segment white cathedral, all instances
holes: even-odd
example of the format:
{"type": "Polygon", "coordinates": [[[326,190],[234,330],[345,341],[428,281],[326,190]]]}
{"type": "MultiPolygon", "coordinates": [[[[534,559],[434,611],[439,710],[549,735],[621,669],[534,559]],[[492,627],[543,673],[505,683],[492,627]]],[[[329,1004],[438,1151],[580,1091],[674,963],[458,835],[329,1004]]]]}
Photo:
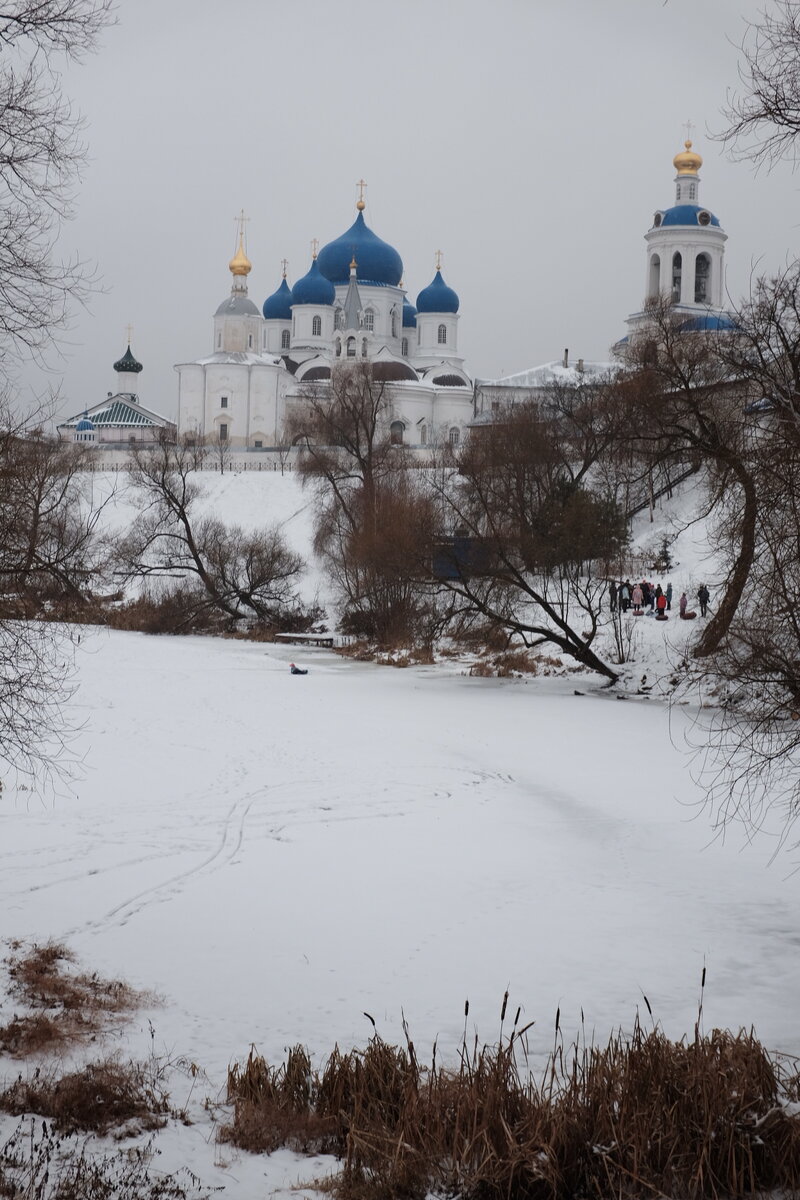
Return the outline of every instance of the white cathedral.
{"type": "Polygon", "coordinates": [[[175,365],[179,375],[178,434],[227,443],[234,449],[266,449],[284,444],[286,419],[311,383],[329,380],[335,367],[358,362],[368,362],[376,380],[391,382],[391,440],[417,448],[445,440],[457,445],[473,416],[473,385],[458,350],[458,295],[444,282],[439,261],[432,282],[418,294],[415,306],[409,301],[402,283],[403,265],[399,253],[366,226],[362,191],[355,222],[346,232],[313,255],[309,271],[290,287],[285,275],[276,291],[265,299],[261,311],[247,294],[251,268],[240,227],[238,250],[229,264],[232,280],[231,293],[215,310],[212,352],[198,360],[175,365]]]}
{"type": "MultiPolygon", "coordinates": [[[[432,282],[418,294],[416,306],[409,301],[402,283],[403,265],[399,253],[366,226],[362,191],[355,222],[346,232],[313,255],[309,271],[291,287],[285,276],[260,310],[248,295],[249,263],[241,225],[237,250],[230,264],[232,291],[215,312],[211,353],[195,361],[177,364],[179,387],[177,434],[230,444],[232,449],[259,451],[286,445],[287,418],[309,384],[327,381],[338,364],[367,362],[376,379],[391,382],[391,440],[417,449],[444,441],[457,445],[471,426],[487,423],[504,406],[542,395],[557,380],[576,383],[620,368],[630,339],[647,325],[647,299],[668,296],[685,332],[736,328],[725,308],[725,234],[716,215],[699,203],[701,157],[688,141],[672,161],[676,171],[674,205],[656,211],[646,237],[645,305],[627,318],[628,334],[613,347],[617,364],[558,361],[495,380],[471,380],[458,349],[459,296],[444,281],[439,261],[432,282]]],[[[129,344],[127,354],[116,364],[118,391],[57,427],[61,438],[123,448],[133,442],[174,435],[174,424],[141,405],[135,386],[141,366],[132,356],[129,344]]]]}

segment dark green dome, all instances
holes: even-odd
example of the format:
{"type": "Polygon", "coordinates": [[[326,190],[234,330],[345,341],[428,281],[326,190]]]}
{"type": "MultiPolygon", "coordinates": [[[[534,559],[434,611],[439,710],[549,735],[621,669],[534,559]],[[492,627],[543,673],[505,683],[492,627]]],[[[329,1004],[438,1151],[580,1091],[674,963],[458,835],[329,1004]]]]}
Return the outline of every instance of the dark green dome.
{"type": "Polygon", "coordinates": [[[122,358],[113,364],[114,371],[119,372],[140,373],[143,369],[142,364],[138,362],[132,354],[131,349],[129,344],[125,353],[122,358]]]}

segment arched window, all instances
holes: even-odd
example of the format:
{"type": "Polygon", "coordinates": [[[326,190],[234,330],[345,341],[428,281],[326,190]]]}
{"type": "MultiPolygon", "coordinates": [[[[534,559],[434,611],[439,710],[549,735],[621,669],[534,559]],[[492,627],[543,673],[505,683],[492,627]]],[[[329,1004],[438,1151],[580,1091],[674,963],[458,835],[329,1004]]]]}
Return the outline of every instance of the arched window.
{"type": "Polygon", "coordinates": [[[428,428],[426,424],[422,424],[421,431],[420,439],[423,446],[427,445],[428,437],[428,428]]]}
{"type": "Polygon", "coordinates": [[[248,348],[252,350],[253,343],[253,339],[252,334],[248,334],[248,348]]]}
{"type": "Polygon", "coordinates": [[[402,445],[404,437],[404,427],[402,422],[398,420],[392,422],[390,426],[390,441],[392,445],[402,445]]]}
{"type": "Polygon", "coordinates": [[[217,349],[220,349],[222,344],[222,334],[218,332],[217,339],[217,349]]]}
{"type": "Polygon", "coordinates": [[[341,356],[342,343],[340,338],[335,339],[335,354],[337,358],[341,356]]]}
{"type": "Polygon", "coordinates": [[[657,297],[660,293],[660,276],[661,264],[659,255],[653,254],[650,259],[648,297],[653,298],[657,297]]]}
{"type": "Polygon", "coordinates": [[[401,342],[401,354],[404,356],[408,356],[408,351],[409,347],[408,344],[408,340],[405,336],[401,342]]]}
{"type": "Polygon", "coordinates": [[[353,336],[347,338],[346,347],[346,357],[356,357],[356,342],[353,336]]]}
{"type": "Polygon", "coordinates": [[[367,357],[367,352],[368,346],[367,339],[362,339],[361,350],[361,354],[363,358],[367,357]]]}
{"type": "Polygon", "coordinates": [[[438,344],[442,345],[447,343],[447,329],[445,324],[440,324],[438,327],[438,331],[437,340],[438,344]]]}
{"type": "Polygon", "coordinates": [[[460,431],[458,427],[451,427],[449,431],[448,439],[451,447],[455,447],[459,445],[460,439],[460,431]]]}
{"type": "Polygon", "coordinates": [[[371,308],[367,308],[364,312],[363,317],[363,328],[370,332],[374,331],[374,319],[375,315],[373,310],[371,308]]]}
{"type": "Polygon", "coordinates": [[[344,325],[344,315],[341,307],[337,306],[334,315],[334,328],[337,330],[343,329],[344,325]]]}
{"type": "Polygon", "coordinates": [[[281,349],[286,350],[290,348],[290,332],[288,329],[284,329],[281,334],[281,349]]]}
{"type": "Polygon", "coordinates": [[[322,330],[321,316],[315,315],[312,320],[312,336],[321,336],[322,330]]]}
{"type": "Polygon", "coordinates": [[[672,266],[672,286],[671,291],[673,302],[679,302],[681,297],[682,265],[682,257],[679,251],[673,255],[672,266]]]}
{"type": "Polygon", "coordinates": [[[391,337],[397,337],[397,316],[396,311],[392,308],[391,317],[391,337]]]}
{"type": "Polygon", "coordinates": [[[710,279],[710,269],[711,265],[709,256],[703,253],[697,256],[695,264],[695,293],[694,298],[696,303],[705,303],[709,301],[710,279]]]}
{"type": "Polygon", "coordinates": [[[692,182],[689,186],[689,200],[693,202],[696,198],[696,184],[692,182]]]}

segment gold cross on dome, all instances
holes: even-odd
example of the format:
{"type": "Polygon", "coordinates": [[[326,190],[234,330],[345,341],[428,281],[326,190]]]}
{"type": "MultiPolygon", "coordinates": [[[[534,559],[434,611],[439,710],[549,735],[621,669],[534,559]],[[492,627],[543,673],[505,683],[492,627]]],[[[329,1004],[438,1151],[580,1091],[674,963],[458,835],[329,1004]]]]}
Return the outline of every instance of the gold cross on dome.
{"type": "Polygon", "coordinates": [[[319,241],[316,237],[311,239],[311,244],[312,258],[316,260],[319,245],[319,241]]]}
{"type": "Polygon", "coordinates": [[[436,270],[439,271],[441,270],[441,261],[444,253],[440,250],[435,251],[436,261],[436,270]]]}
{"type": "Polygon", "coordinates": [[[285,280],[287,274],[288,262],[286,258],[281,259],[282,275],[285,280]]]}
{"type": "Polygon", "coordinates": [[[684,127],[686,131],[686,140],[691,142],[691,137],[694,126],[691,120],[687,119],[685,123],[684,127]]]}
{"type": "Polygon", "coordinates": [[[361,178],[356,185],[359,189],[359,198],[356,206],[361,210],[365,207],[364,192],[368,184],[361,178]]]}
{"type": "Polygon", "coordinates": [[[130,323],[126,327],[127,338],[127,342],[130,347],[132,340],[133,327],[130,323]]]}

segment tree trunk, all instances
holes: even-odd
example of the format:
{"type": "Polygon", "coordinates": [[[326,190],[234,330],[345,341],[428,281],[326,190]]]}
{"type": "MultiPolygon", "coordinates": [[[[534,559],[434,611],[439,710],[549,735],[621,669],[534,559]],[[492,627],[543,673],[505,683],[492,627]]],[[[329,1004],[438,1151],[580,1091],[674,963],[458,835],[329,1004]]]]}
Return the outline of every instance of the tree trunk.
{"type": "Polygon", "coordinates": [[[724,595],[714,615],[709,622],[693,652],[695,659],[708,657],[717,651],[727,634],[738,607],[751,570],[755,553],[755,541],[757,510],[758,506],[755,485],[750,475],[744,472],[738,473],[744,496],[744,504],[739,552],[724,595]]]}

